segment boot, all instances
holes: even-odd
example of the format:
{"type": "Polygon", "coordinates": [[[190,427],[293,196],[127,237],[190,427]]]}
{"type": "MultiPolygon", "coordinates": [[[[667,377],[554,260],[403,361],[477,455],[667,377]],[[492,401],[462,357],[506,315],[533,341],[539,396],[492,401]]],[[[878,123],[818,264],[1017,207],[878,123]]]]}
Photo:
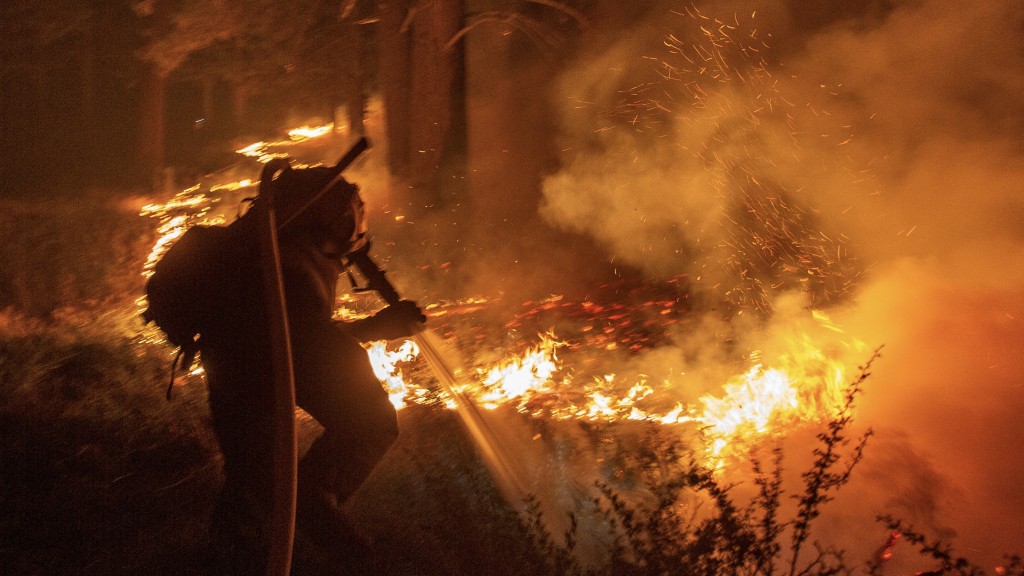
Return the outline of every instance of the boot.
{"type": "Polygon", "coordinates": [[[265,573],[268,550],[263,534],[263,529],[268,512],[260,503],[244,490],[229,486],[222,490],[210,522],[208,561],[213,573],[229,576],[257,576],[265,573]]]}
{"type": "Polygon", "coordinates": [[[330,464],[330,451],[326,450],[325,443],[317,440],[299,464],[299,473],[296,509],[296,530],[303,536],[326,551],[333,552],[349,558],[368,554],[371,544],[370,539],[354,528],[348,520],[334,491],[338,476],[336,467],[330,464]]]}
{"type": "Polygon", "coordinates": [[[347,564],[367,557],[371,553],[372,541],[351,524],[343,510],[337,506],[335,498],[329,492],[306,489],[299,492],[297,500],[296,517],[296,539],[306,539],[314,545],[332,562],[347,564]]]}

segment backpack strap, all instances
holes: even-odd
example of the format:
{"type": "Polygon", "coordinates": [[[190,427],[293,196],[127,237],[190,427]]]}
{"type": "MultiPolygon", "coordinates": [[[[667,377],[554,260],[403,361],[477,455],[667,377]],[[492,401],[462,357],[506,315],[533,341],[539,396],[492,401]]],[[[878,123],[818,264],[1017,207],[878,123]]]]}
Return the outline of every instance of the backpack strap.
{"type": "Polygon", "coordinates": [[[171,399],[175,378],[175,374],[176,370],[179,366],[187,372],[191,368],[198,350],[198,341],[194,341],[180,346],[176,355],[172,362],[171,366],[169,383],[166,392],[167,401],[171,399]]]}

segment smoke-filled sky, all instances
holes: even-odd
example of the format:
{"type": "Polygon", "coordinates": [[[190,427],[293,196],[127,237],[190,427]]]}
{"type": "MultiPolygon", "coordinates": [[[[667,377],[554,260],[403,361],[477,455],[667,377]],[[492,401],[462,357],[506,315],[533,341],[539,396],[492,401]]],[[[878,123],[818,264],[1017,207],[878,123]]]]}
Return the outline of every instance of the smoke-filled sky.
{"type": "Polygon", "coordinates": [[[868,547],[881,545],[874,514],[889,513],[906,518],[933,536],[952,537],[956,550],[990,568],[1003,553],[1024,551],[1024,213],[1024,4],[1018,0],[869,2],[833,15],[794,0],[789,6],[754,2],[666,3],[622,35],[601,37],[563,77],[558,92],[564,154],[563,168],[544,181],[541,214],[551,224],[592,237],[615,257],[656,277],[687,272],[696,291],[713,307],[766,320],[748,346],[789,318],[778,306],[781,301],[827,309],[834,321],[870,348],[885,345],[862,400],[859,422],[877,431],[858,478],[839,502],[830,533],[870,533],[868,547]]]}

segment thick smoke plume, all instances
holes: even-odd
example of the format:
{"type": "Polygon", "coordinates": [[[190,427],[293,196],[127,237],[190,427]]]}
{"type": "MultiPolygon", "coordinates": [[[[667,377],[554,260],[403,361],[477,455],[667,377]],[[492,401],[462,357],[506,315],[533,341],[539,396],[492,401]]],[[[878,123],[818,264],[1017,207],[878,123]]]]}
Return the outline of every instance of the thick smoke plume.
{"type": "MultiPolygon", "coordinates": [[[[1018,422],[1024,410],[1024,74],[1024,8],[1018,0],[997,0],[967,5],[936,0],[855,3],[837,15],[795,0],[788,5],[672,2],[619,40],[591,46],[561,82],[563,168],[544,182],[541,216],[556,226],[592,237],[615,258],[655,277],[685,273],[708,314],[746,324],[734,331],[744,349],[771,347],[770,335],[802,308],[824,309],[849,334],[870,346],[886,345],[862,403],[859,422],[877,430],[858,480],[850,487],[823,533],[866,553],[883,541],[874,514],[893,513],[952,543],[987,567],[1024,545],[1023,429],[1018,422]]],[[[721,346],[714,333],[705,344],[713,351],[721,346]]]]}

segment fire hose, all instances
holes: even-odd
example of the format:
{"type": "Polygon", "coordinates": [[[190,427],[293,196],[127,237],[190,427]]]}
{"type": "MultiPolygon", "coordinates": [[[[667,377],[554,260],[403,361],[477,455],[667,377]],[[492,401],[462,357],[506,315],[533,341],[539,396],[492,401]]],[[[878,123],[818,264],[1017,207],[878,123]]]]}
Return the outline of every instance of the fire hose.
{"type": "Polygon", "coordinates": [[[295,394],[293,361],[277,232],[323,195],[341,178],[341,174],[369,145],[363,137],[344,155],[332,169],[334,174],[333,179],[290,218],[278,225],[274,205],[275,186],[271,185],[275,177],[288,167],[288,160],[272,161],[265,166],[262,173],[260,191],[263,201],[254,206],[259,239],[259,249],[271,346],[274,385],[273,400],[273,422],[274,438],[272,452],[273,479],[271,513],[268,529],[268,554],[266,572],[267,576],[289,576],[294,543],[297,483],[297,443],[295,421],[295,394]]]}
{"type": "Polygon", "coordinates": [[[268,576],[287,576],[290,571],[295,525],[297,478],[297,451],[295,421],[295,400],[294,377],[288,321],[283,283],[274,204],[274,186],[267,185],[283,167],[269,164],[264,168],[260,193],[265,198],[255,209],[262,210],[257,215],[260,257],[272,354],[273,378],[273,437],[272,462],[273,476],[271,516],[268,528],[268,556],[266,570],[268,576]]]}
{"type": "MultiPolygon", "coordinates": [[[[511,465],[511,461],[499,438],[487,423],[479,407],[463,393],[458,383],[461,371],[453,354],[448,352],[442,339],[428,328],[417,326],[413,338],[441,387],[454,401],[457,413],[480,452],[493,477],[508,501],[514,504],[520,504],[526,496],[526,483],[517,469],[511,465]]],[[[363,247],[348,255],[349,262],[357,268],[366,281],[366,288],[377,292],[387,305],[397,305],[402,299],[383,271],[369,256],[370,242],[363,247]]]]}

